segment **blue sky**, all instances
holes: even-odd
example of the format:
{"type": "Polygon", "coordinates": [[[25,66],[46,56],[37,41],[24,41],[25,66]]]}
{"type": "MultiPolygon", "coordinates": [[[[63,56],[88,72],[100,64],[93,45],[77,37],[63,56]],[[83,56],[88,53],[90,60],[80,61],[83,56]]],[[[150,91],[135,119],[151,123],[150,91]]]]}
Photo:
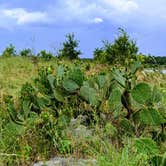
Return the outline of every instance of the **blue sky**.
{"type": "Polygon", "coordinates": [[[164,0],[153,1],[149,0],[75,0],[30,0],[26,1],[20,0],[11,0],[13,1],[0,0],[0,52],[11,43],[15,45],[17,50],[25,48],[31,48],[36,54],[39,50],[44,49],[54,52],[61,47],[62,43],[65,39],[65,34],[74,32],[76,37],[80,42],[80,48],[83,53],[80,57],[92,57],[93,50],[97,47],[102,47],[102,40],[109,40],[111,43],[117,35],[118,27],[123,27],[128,33],[132,39],[136,40],[140,52],[147,54],[149,53],[158,56],[166,56],[166,1],[164,0]]]}

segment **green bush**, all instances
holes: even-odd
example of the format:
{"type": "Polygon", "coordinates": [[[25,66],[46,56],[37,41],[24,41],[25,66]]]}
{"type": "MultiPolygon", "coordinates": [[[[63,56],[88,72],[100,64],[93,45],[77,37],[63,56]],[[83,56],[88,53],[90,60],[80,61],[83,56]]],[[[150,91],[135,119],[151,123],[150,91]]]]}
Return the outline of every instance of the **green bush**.
{"type": "Polygon", "coordinates": [[[15,46],[14,46],[11,44],[7,47],[6,48],[3,52],[2,55],[4,57],[10,57],[18,55],[16,53],[15,46]]]}
{"type": "Polygon", "coordinates": [[[63,44],[63,46],[61,50],[59,50],[59,52],[58,57],[60,58],[64,58],[72,60],[74,59],[78,59],[80,54],[82,53],[80,52],[82,51],[78,50],[77,51],[78,45],[79,44],[77,40],[74,39],[74,34],[68,34],[67,36],[66,34],[66,39],[67,39],[63,44]]]}
{"type": "Polygon", "coordinates": [[[41,52],[37,55],[46,61],[48,61],[52,59],[53,57],[53,56],[49,51],[48,54],[45,50],[41,50],[43,51],[39,51],[41,52]]]}
{"type": "Polygon", "coordinates": [[[95,49],[94,54],[94,59],[99,61],[100,62],[107,62],[113,64],[120,64],[124,65],[128,61],[131,59],[135,59],[138,51],[138,47],[137,47],[135,42],[132,39],[131,41],[129,37],[127,34],[123,29],[119,28],[119,34],[117,39],[115,39],[113,43],[108,43],[110,42],[106,41],[103,42],[104,44],[103,48],[98,49],[100,48],[95,49]]]}
{"type": "Polygon", "coordinates": [[[29,57],[33,55],[32,50],[30,49],[25,49],[20,51],[20,56],[27,57],[29,57]]]}

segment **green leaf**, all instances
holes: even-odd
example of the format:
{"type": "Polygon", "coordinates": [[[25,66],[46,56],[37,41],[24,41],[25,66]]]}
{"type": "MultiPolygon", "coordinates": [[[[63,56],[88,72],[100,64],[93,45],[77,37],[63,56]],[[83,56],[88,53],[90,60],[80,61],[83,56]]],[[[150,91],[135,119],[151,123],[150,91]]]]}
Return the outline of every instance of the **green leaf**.
{"type": "Polygon", "coordinates": [[[82,97],[92,105],[94,106],[98,106],[99,103],[97,94],[95,90],[95,89],[92,88],[86,85],[83,85],[80,90],[80,96],[82,97]]]}
{"type": "Polygon", "coordinates": [[[139,84],[135,86],[131,92],[131,94],[134,100],[138,102],[140,104],[145,104],[147,100],[149,100],[151,97],[151,89],[149,85],[145,83],[139,83],[139,84]]]}
{"type": "Polygon", "coordinates": [[[149,138],[136,138],[134,144],[134,145],[136,149],[139,153],[148,154],[146,155],[154,156],[158,154],[159,154],[160,150],[159,152],[159,146],[158,148],[157,143],[149,138]]]}
{"type": "Polygon", "coordinates": [[[63,85],[64,89],[70,92],[72,92],[80,88],[79,87],[77,84],[77,83],[72,80],[68,79],[67,79],[63,81],[63,85]]]}
{"type": "Polygon", "coordinates": [[[106,80],[106,76],[104,75],[99,75],[97,78],[98,83],[100,88],[103,88],[105,84],[106,80]]]}
{"type": "Polygon", "coordinates": [[[154,86],[153,90],[152,95],[151,101],[155,103],[157,103],[161,101],[162,97],[160,92],[157,88],[157,86],[154,86]]]}
{"type": "Polygon", "coordinates": [[[123,73],[119,70],[117,69],[115,69],[111,71],[111,75],[113,78],[114,79],[123,87],[127,86],[126,85],[126,80],[124,76],[123,78],[123,73]]]}
{"type": "Polygon", "coordinates": [[[69,71],[68,75],[68,79],[70,79],[74,81],[80,86],[84,85],[83,84],[84,79],[84,75],[80,68],[79,67],[75,67],[70,71],[69,71]]]}
{"type": "Polygon", "coordinates": [[[49,98],[49,96],[45,97],[39,97],[37,98],[37,102],[40,108],[41,109],[42,109],[48,106],[51,102],[49,98]]]}
{"type": "Polygon", "coordinates": [[[130,135],[134,134],[134,128],[131,123],[128,119],[122,119],[120,122],[120,128],[124,133],[125,134],[130,135]]]}
{"type": "Polygon", "coordinates": [[[9,103],[8,106],[7,110],[12,121],[17,124],[22,125],[23,121],[22,119],[18,118],[18,115],[14,107],[14,104],[13,103],[9,103]]]}
{"type": "Polygon", "coordinates": [[[121,109],[122,108],[121,97],[121,93],[119,89],[114,89],[111,93],[109,99],[109,104],[111,111],[116,111],[121,109]]]}
{"type": "Polygon", "coordinates": [[[54,96],[56,100],[60,102],[64,102],[64,97],[62,91],[59,89],[54,89],[53,93],[54,91],[54,96]]]}
{"type": "Polygon", "coordinates": [[[166,151],[163,156],[162,162],[161,166],[165,166],[166,164],[166,151]]]}
{"type": "Polygon", "coordinates": [[[141,64],[141,62],[139,61],[135,61],[131,66],[131,71],[133,74],[137,72],[136,71],[140,68],[141,64]]]}
{"type": "Polygon", "coordinates": [[[9,103],[7,109],[8,112],[11,117],[11,118],[16,119],[17,117],[17,113],[14,107],[14,104],[13,103],[9,103]]]}
{"type": "Polygon", "coordinates": [[[10,122],[6,124],[4,128],[4,135],[8,136],[10,140],[13,136],[14,139],[14,137],[17,138],[19,136],[23,135],[25,131],[25,127],[24,127],[12,122],[10,122]]]}
{"type": "Polygon", "coordinates": [[[166,123],[166,118],[165,120],[163,116],[162,118],[162,116],[157,110],[153,109],[148,109],[150,110],[142,110],[140,113],[140,117],[143,124],[150,125],[160,125],[164,123],[166,123]]]}
{"type": "Polygon", "coordinates": [[[54,83],[55,79],[53,75],[51,74],[50,73],[47,77],[47,78],[52,89],[54,89],[54,83]]]}
{"type": "Polygon", "coordinates": [[[31,110],[30,107],[30,101],[28,100],[24,100],[22,104],[23,112],[25,120],[28,116],[31,110]]]}
{"type": "Polygon", "coordinates": [[[60,78],[63,76],[64,72],[64,67],[61,65],[59,65],[57,69],[57,77],[60,78]]]}

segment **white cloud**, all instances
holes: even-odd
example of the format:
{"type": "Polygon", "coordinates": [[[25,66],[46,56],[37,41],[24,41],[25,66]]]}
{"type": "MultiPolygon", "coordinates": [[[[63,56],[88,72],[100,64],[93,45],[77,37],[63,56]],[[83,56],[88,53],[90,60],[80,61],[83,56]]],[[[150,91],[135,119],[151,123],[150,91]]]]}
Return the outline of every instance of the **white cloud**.
{"type": "Polygon", "coordinates": [[[98,17],[97,17],[93,19],[92,22],[93,23],[102,23],[103,21],[103,19],[98,17]]]}
{"type": "Polygon", "coordinates": [[[47,14],[44,12],[29,12],[22,8],[15,8],[13,9],[4,9],[0,10],[1,17],[3,16],[4,19],[7,19],[11,21],[11,23],[14,19],[18,25],[30,23],[43,22],[47,22],[47,14]]]}
{"type": "MultiPolygon", "coordinates": [[[[0,5],[0,27],[6,27],[19,26],[27,24],[36,23],[62,24],[71,23],[78,24],[76,23],[87,24],[92,24],[101,23],[105,21],[108,21],[116,24],[123,25],[130,23],[131,24],[137,20],[137,22],[142,23],[150,24],[150,23],[154,24],[154,18],[158,22],[165,21],[166,13],[166,1],[162,0],[154,1],[146,0],[148,1],[142,0],[52,0],[50,4],[44,5],[44,10],[40,11],[37,9],[34,11],[29,10],[21,7],[17,8],[13,8],[6,5],[0,5]]],[[[45,4],[44,2],[41,3],[45,4]]]]}
{"type": "Polygon", "coordinates": [[[65,0],[67,1],[61,0],[59,6],[53,5],[52,4],[48,10],[48,12],[53,21],[57,22],[62,21],[60,22],[71,21],[75,21],[85,23],[92,23],[94,18],[96,18],[96,14],[97,8],[98,8],[96,3],[90,3],[86,0],[83,1],[79,0],[65,0]]]}
{"type": "Polygon", "coordinates": [[[139,7],[138,3],[134,2],[136,1],[130,0],[102,0],[103,2],[104,3],[115,10],[115,12],[124,13],[129,13],[133,11],[138,9],[139,7]]]}
{"type": "Polygon", "coordinates": [[[46,6],[44,11],[30,11],[24,8],[9,8],[4,6],[0,6],[0,27],[6,27],[19,26],[27,24],[36,23],[53,23],[51,24],[57,23],[57,24],[76,21],[74,22],[76,23],[89,24],[97,24],[104,22],[104,20],[109,20],[117,22],[123,20],[124,22],[125,18],[125,15],[128,19],[128,15],[139,8],[138,3],[137,4],[135,0],[83,0],[85,1],[79,0],[55,0],[53,4],[53,2],[47,6],[46,6]]]}
{"type": "Polygon", "coordinates": [[[49,23],[54,24],[54,23],[58,24],[72,22],[86,24],[94,24],[101,23],[105,21],[110,21],[118,23],[122,23],[130,21],[130,18],[132,18],[137,15],[138,16],[140,10],[144,10],[141,5],[140,1],[136,0],[81,0],[55,0],[50,4],[46,5],[44,11],[30,11],[24,8],[18,8],[0,7],[0,27],[5,27],[5,26],[9,27],[11,25],[21,26],[22,25],[34,23],[49,23]]]}
{"type": "Polygon", "coordinates": [[[123,18],[127,17],[134,12],[139,9],[139,5],[133,0],[83,0],[85,1],[79,0],[59,0],[57,4],[55,1],[55,4],[50,6],[48,10],[49,15],[52,19],[53,22],[74,21],[85,23],[100,23],[104,21],[102,20],[115,20],[113,21],[126,20],[123,18]]]}

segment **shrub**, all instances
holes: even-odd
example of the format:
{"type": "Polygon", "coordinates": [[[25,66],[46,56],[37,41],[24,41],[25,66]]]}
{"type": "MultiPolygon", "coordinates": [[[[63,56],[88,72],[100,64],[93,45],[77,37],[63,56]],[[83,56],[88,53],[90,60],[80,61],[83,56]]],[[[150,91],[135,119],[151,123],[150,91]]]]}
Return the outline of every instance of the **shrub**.
{"type": "Polygon", "coordinates": [[[11,44],[3,51],[2,56],[5,57],[9,57],[16,56],[16,53],[15,46],[14,46],[11,44]]]}
{"type": "Polygon", "coordinates": [[[20,51],[20,56],[27,57],[28,57],[32,56],[32,52],[31,49],[25,49],[20,51]]]}
{"type": "Polygon", "coordinates": [[[116,64],[115,63],[124,65],[128,60],[133,58],[134,60],[136,57],[136,55],[138,51],[138,47],[137,47],[135,42],[132,40],[130,40],[129,36],[127,34],[123,29],[119,28],[119,34],[117,40],[116,38],[112,44],[107,41],[102,42],[104,43],[104,44],[103,48],[97,49],[94,52],[94,59],[99,60],[101,62],[108,62],[112,64],[116,64]]]}
{"type": "Polygon", "coordinates": [[[46,61],[48,61],[52,59],[53,57],[53,55],[49,52],[44,51],[46,50],[41,50],[43,51],[39,51],[41,52],[37,55],[46,61]]]}
{"type": "Polygon", "coordinates": [[[66,36],[67,40],[63,43],[63,47],[60,51],[59,49],[59,53],[58,57],[62,58],[66,58],[71,60],[74,59],[78,59],[80,54],[81,54],[81,51],[79,50],[77,50],[79,42],[78,41],[74,39],[74,34],[69,34],[67,35],[66,36]]]}

